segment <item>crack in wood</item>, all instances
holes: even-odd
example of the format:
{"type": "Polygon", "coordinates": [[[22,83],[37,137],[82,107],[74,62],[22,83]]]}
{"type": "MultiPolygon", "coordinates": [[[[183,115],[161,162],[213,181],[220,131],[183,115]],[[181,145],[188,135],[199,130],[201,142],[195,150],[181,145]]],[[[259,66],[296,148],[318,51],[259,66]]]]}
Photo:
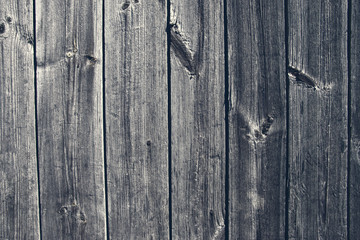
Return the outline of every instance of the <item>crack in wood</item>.
{"type": "Polygon", "coordinates": [[[123,3],[122,8],[122,10],[125,10],[130,6],[130,2],[129,1],[125,1],[127,2],[123,3]]]}
{"type": "Polygon", "coordinates": [[[291,66],[288,66],[288,70],[289,74],[291,74],[296,80],[296,82],[304,85],[309,88],[315,88],[316,90],[317,86],[316,81],[312,78],[306,74],[295,68],[291,66]]]}
{"type": "Polygon", "coordinates": [[[99,60],[95,57],[90,55],[84,55],[84,56],[88,61],[89,59],[90,64],[94,65],[94,64],[98,63],[99,60]]]}
{"type": "MultiPolygon", "coordinates": [[[[170,25],[169,34],[170,32],[170,43],[171,47],[174,51],[175,55],[180,61],[181,63],[189,73],[192,76],[200,77],[199,76],[202,65],[203,59],[204,50],[203,52],[204,38],[204,15],[203,11],[205,10],[201,7],[199,11],[199,15],[200,19],[199,24],[199,28],[197,42],[197,50],[193,51],[188,47],[186,43],[188,42],[182,35],[179,30],[179,27],[175,18],[170,25]]],[[[200,2],[200,6],[203,6],[202,0],[200,2]]],[[[175,12],[172,14],[175,15],[175,12]]]]}
{"type": "Polygon", "coordinates": [[[177,29],[177,25],[175,24],[171,26],[170,31],[170,41],[172,49],[173,49],[176,56],[180,61],[185,68],[190,72],[190,75],[197,75],[196,66],[195,62],[194,64],[194,59],[189,49],[185,44],[185,42],[177,29]]]}

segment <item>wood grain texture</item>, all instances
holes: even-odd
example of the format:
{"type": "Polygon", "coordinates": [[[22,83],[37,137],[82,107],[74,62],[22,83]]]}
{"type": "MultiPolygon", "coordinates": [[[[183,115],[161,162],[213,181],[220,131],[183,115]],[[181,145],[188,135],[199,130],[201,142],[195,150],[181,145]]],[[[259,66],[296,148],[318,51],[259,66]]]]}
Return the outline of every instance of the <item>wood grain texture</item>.
{"type": "Polygon", "coordinates": [[[169,196],[168,161],[168,127],[167,48],[166,21],[167,8],[164,1],[126,1],[119,1],[105,0],[105,56],[106,137],[106,153],[107,157],[109,234],[111,239],[169,239],[169,196]]]}
{"type": "Polygon", "coordinates": [[[35,117],[34,56],[33,33],[33,6],[32,1],[12,1],[2,0],[0,11],[0,239],[40,239],[39,223],[38,184],[36,150],[35,117]]]}
{"type": "Polygon", "coordinates": [[[360,76],[360,30],[358,26],[360,19],[360,2],[356,1],[351,1],[352,5],[351,10],[351,34],[350,51],[351,55],[350,63],[351,61],[350,70],[351,98],[351,129],[350,162],[349,171],[350,176],[349,188],[350,192],[349,205],[349,239],[357,239],[360,235],[360,230],[359,226],[360,220],[360,151],[360,95],[360,84],[359,80],[360,76]]]}
{"type": "Polygon", "coordinates": [[[171,131],[172,141],[172,233],[173,239],[225,239],[225,133],[225,125],[224,90],[225,86],[224,61],[224,11],[223,1],[200,0],[196,1],[186,0],[171,0],[170,26],[171,53],[170,57],[171,67],[171,107],[172,127],[171,131]]]}
{"type": "Polygon", "coordinates": [[[290,191],[289,214],[289,239],[347,239],[347,143],[348,139],[347,128],[348,73],[347,56],[347,1],[321,1],[298,0],[289,2],[288,10],[289,34],[289,112],[289,155],[290,191]]]}
{"type": "Polygon", "coordinates": [[[285,193],[286,159],[286,91],[285,28],[284,5],[282,1],[269,1],[257,0],[228,1],[227,10],[228,8],[229,90],[230,103],[229,110],[229,220],[229,239],[284,239],[285,230],[285,193]]]}
{"type": "Polygon", "coordinates": [[[58,0],[36,0],[36,32],[38,115],[38,133],[40,168],[40,184],[42,220],[42,239],[106,239],[106,224],[103,145],[103,110],[102,81],[102,2],[89,0],[84,1],[58,0]]]}

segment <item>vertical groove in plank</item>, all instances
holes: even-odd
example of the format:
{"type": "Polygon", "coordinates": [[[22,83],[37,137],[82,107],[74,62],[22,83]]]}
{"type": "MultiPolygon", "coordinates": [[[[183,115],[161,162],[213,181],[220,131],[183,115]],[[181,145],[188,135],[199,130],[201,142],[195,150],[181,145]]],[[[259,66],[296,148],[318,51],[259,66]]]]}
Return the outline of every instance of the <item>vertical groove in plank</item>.
{"type": "Polygon", "coordinates": [[[1,0],[0,5],[0,99],[0,212],[0,239],[40,239],[38,203],[38,189],[36,149],[35,121],[34,116],[34,61],[33,30],[33,1],[13,1],[1,0]]]}
{"type": "Polygon", "coordinates": [[[172,126],[171,103],[171,91],[172,87],[171,82],[171,23],[171,0],[166,0],[167,4],[166,26],[167,36],[167,72],[168,82],[167,80],[168,87],[167,91],[168,97],[167,101],[168,107],[168,119],[167,117],[168,123],[168,184],[169,190],[168,188],[169,204],[169,240],[173,239],[172,231],[173,227],[172,228],[173,223],[172,206],[172,126]]]}
{"type": "Polygon", "coordinates": [[[224,219],[225,215],[225,152],[224,65],[224,22],[223,1],[211,1],[201,0],[195,1],[171,0],[170,25],[169,31],[171,43],[171,74],[172,158],[172,209],[173,213],[172,228],[173,239],[224,239],[225,235],[224,219]]]}
{"type": "Polygon", "coordinates": [[[102,97],[103,99],[102,104],[103,116],[102,114],[103,134],[103,149],[104,171],[104,179],[105,201],[105,210],[106,218],[105,222],[106,226],[106,239],[110,239],[109,224],[109,206],[108,208],[109,203],[108,196],[109,198],[108,183],[108,177],[107,172],[108,174],[107,165],[107,153],[106,148],[107,144],[106,139],[107,139],[106,134],[106,86],[105,82],[106,72],[105,74],[106,67],[106,63],[105,40],[105,6],[105,0],[102,0],[102,97]]]}
{"type": "Polygon", "coordinates": [[[351,34],[349,40],[349,53],[351,53],[349,61],[350,63],[350,77],[349,79],[351,88],[349,89],[351,98],[350,113],[351,113],[350,120],[350,131],[351,129],[350,138],[350,150],[351,148],[350,157],[350,161],[349,170],[350,168],[349,188],[349,239],[356,239],[360,234],[359,224],[360,220],[360,146],[360,94],[359,96],[360,88],[360,82],[359,84],[360,72],[360,30],[358,26],[360,19],[360,1],[349,1],[350,9],[349,21],[350,31],[348,34],[351,34]]]}
{"type": "MultiPolygon", "coordinates": [[[[351,61],[353,57],[351,48],[352,42],[352,17],[353,19],[352,10],[352,0],[348,0],[347,19],[347,51],[348,85],[348,99],[347,97],[348,122],[347,126],[348,134],[347,164],[347,224],[347,239],[350,240],[354,230],[351,229],[352,207],[352,199],[351,195],[352,181],[352,175],[351,177],[352,171],[351,167],[352,165],[352,153],[353,149],[352,142],[352,116],[353,112],[352,110],[353,106],[352,95],[352,88],[351,90],[352,82],[352,72],[353,74],[352,68],[351,61]]],[[[356,206],[353,214],[356,216],[356,206]]],[[[354,235],[357,236],[359,235],[354,235]]]]}
{"type": "Polygon", "coordinates": [[[348,87],[347,50],[347,1],[323,1],[298,0],[289,2],[289,64],[288,69],[290,84],[290,113],[289,131],[291,139],[289,139],[290,173],[289,231],[289,239],[347,239],[347,152],[348,147],[347,118],[348,87]]]}
{"type": "Polygon", "coordinates": [[[284,204],[285,218],[284,216],[285,221],[284,234],[285,240],[289,240],[289,212],[290,190],[289,183],[290,175],[289,171],[290,165],[290,158],[289,143],[290,136],[289,138],[290,132],[289,126],[290,114],[290,95],[289,93],[290,89],[290,85],[287,66],[289,65],[289,40],[288,42],[289,34],[289,4],[288,0],[284,0],[284,15],[285,27],[284,32],[285,32],[284,36],[285,44],[285,69],[286,77],[285,75],[286,83],[286,155],[285,178],[285,195],[284,204]]]}
{"type": "Polygon", "coordinates": [[[106,126],[108,193],[109,234],[112,239],[169,239],[168,166],[168,132],[167,41],[166,27],[167,9],[165,0],[153,1],[139,0],[129,1],[125,0],[119,1],[105,0],[105,45],[106,63],[105,68],[106,126]]]}
{"type": "Polygon", "coordinates": [[[225,212],[224,216],[225,232],[225,240],[229,240],[230,231],[230,210],[229,212],[230,201],[229,197],[230,193],[230,181],[229,150],[230,141],[229,136],[229,119],[230,107],[230,103],[229,72],[229,38],[228,19],[228,15],[227,0],[224,0],[224,59],[224,81],[225,79],[224,86],[224,95],[225,119],[224,117],[225,123],[225,212]]]}
{"type": "Polygon", "coordinates": [[[102,1],[36,0],[36,38],[37,70],[37,112],[39,152],[42,235],[43,239],[105,239],[106,234],[104,180],[103,139],[102,118],[103,114],[102,93],[102,34],[102,1]]]}
{"type": "Polygon", "coordinates": [[[34,51],[33,59],[34,63],[34,107],[35,129],[35,147],[36,155],[37,163],[36,161],[37,173],[37,180],[38,202],[38,206],[39,224],[39,228],[40,240],[42,240],[42,228],[41,201],[40,197],[41,195],[40,190],[41,192],[40,181],[40,169],[39,152],[38,131],[38,124],[37,113],[38,115],[37,104],[38,99],[37,96],[37,70],[36,39],[36,0],[32,0],[33,6],[33,41],[34,47],[33,45],[34,51]]]}
{"type": "Polygon", "coordinates": [[[228,1],[228,7],[229,89],[230,106],[229,113],[229,229],[229,239],[284,239],[285,229],[285,211],[284,211],[286,171],[286,112],[285,43],[285,29],[284,2],[282,1],[242,0],[244,1],[228,1]]]}

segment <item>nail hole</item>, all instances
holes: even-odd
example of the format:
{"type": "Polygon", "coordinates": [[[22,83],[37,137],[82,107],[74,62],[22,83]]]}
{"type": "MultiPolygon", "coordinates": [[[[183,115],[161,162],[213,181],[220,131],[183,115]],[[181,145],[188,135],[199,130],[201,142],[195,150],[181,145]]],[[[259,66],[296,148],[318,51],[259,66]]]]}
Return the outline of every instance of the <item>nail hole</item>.
{"type": "Polygon", "coordinates": [[[147,146],[150,146],[151,145],[151,141],[149,140],[146,142],[147,146]]]}
{"type": "Polygon", "coordinates": [[[71,51],[70,51],[66,53],[66,55],[69,59],[70,58],[75,54],[71,51]]]}
{"type": "Polygon", "coordinates": [[[12,22],[12,18],[9,16],[7,16],[6,19],[7,22],[10,23],[12,22]]]}

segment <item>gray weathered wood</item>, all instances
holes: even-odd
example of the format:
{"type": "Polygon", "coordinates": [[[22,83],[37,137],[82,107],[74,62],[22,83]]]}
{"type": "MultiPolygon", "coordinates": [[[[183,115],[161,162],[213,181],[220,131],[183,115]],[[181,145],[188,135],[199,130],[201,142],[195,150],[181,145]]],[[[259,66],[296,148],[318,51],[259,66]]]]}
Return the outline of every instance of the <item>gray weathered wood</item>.
{"type": "Polygon", "coordinates": [[[349,218],[350,222],[349,229],[349,239],[357,239],[360,235],[360,226],[359,228],[360,220],[360,120],[360,81],[359,83],[360,75],[360,29],[358,26],[360,22],[360,1],[352,1],[351,24],[351,41],[350,45],[351,59],[350,58],[351,64],[350,77],[349,81],[351,81],[351,129],[350,162],[349,171],[350,181],[348,186],[350,191],[349,208],[349,218]]]}
{"type": "Polygon", "coordinates": [[[167,11],[165,1],[128,0],[120,1],[105,0],[105,55],[106,143],[109,213],[109,234],[111,239],[169,239],[169,209],[168,152],[167,55],[166,17],[167,11]]]}
{"type": "Polygon", "coordinates": [[[289,239],[347,239],[347,143],[348,139],[347,128],[347,103],[348,93],[347,58],[347,1],[326,1],[296,0],[289,2],[288,10],[289,34],[289,91],[289,169],[290,191],[289,214],[289,239]]]}
{"type": "Polygon", "coordinates": [[[171,28],[169,33],[171,38],[171,73],[172,161],[172,233],[173,239],[224,239],[225,230],[225,124],[224,91],[225,87],[224,60],[224,26],[223,1],[197,0],[171,0],[170,22],[171,28]]]}
{"type": "Polygon", "coordinates": [[[229,88],[230,107],[229,112],[229,192],[229,239],[284,239],[285,233],[285,187],[286,165],[286,86],[285,35],[285,28],[284,5],[283,1],[274,1],[256,0],[248,1],[243,0],[239,1],[228,1],[228,8],[229,88]]]}
{"type": "Polygon", "coordinates": [[[0,19],[0,239],[39,239],[40,235],[39,226],[38,191],[35,124],[34,73],[33,15],[33,1],[17,1],[0,0],[0,19]]]}
{"type": "Polygon", "coordinates": [[[102,2],[89,0],[84,1],[42,0],[36,0],[36,35],[38,111],[38,137],[39,145],[42,228],[42,239],[106,239],[106,224],[103,145],[103,115],[102,72],[102,2]]]}

